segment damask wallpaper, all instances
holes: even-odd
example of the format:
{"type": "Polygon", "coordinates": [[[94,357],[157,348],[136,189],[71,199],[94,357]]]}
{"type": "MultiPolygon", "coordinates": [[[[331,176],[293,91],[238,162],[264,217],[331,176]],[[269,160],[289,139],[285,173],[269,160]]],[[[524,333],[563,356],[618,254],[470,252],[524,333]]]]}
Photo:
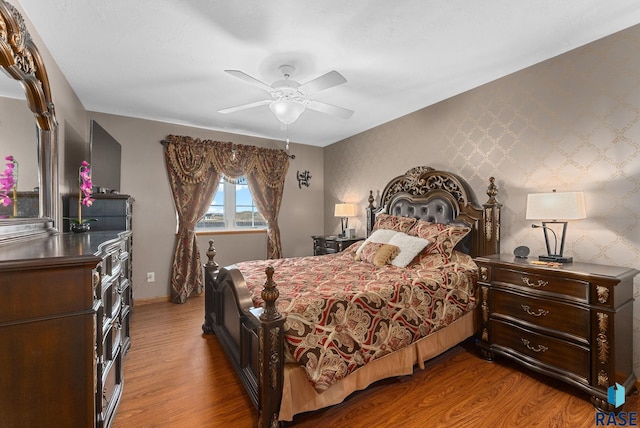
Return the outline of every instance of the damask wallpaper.
{"type": "MultiPolygon", "coordinates": [[[[455,172],[467,179],[473,188],[480,204],[486,201],[485,189],[490,176],[495,176],[499,191],[497,199],[502,203],[502,251],[508,253],[521,244],[530,247],[532,256],[546,253],[541,229],[531,229],[532,222],[525,219],[527,193],[558,191],[585,191],[587,219],[569,222],[565,253],[580,261],[640,268],[640,25],[631,28],[523,70],[325,148],[325,232],[331,233],[339,231],[339,220],[332,215],[333,203],[352,202],[361,207],[358,217],[349,221],[361,236],[365,227],[364,209],[369,190],[379,195],[388,180],[419,164],[455,172]]],[[[640,377],[640,275],[634,281],[633,360],[635,374],[640,377]]]]}

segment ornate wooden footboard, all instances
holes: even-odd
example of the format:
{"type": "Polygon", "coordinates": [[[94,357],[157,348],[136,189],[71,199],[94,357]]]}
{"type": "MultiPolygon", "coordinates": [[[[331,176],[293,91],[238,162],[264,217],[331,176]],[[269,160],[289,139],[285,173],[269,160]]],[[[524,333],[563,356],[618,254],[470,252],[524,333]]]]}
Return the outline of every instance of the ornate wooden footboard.
{"type": "Polygon", "coordinates": [[[220,342],[259,412],[259,427],[275,427],[279,425],[278,416],[282,397],[284,362],[284,317],[276,310],[275,303],[279,292],[273,279],[274,268],[268,267],[265,272],[267,278],[261,296],[265,303],[264,308],[253,308],[246,284],[240,272],[232,266],[220,269],[214,258],[216,253],[213,240],[209,240],[208,261],[205,266],[205,322],[202,327],[204,333],[217,335],[220,342]]]}
{"type": "MultiPolygon", "coordinates": [[[[265,285],[261,295],[265,303],[264,308],[254,308],[243,275],[233,266],[220,268],[214,260],[216,253],[212,239],[207,252],[208,260],[205,266],[205,321],[202,328],[205,333],[217,335],[220,342],[259,412],[259,427],[279,427],[279,414],[282,397],[285,359],[284,354],[284,317],[277,311],[275,303],[279,293],[272,278],[274,268],[267,268],[265,285]]],[[[469,253],[474,256],[499,253],[500,206],[495,198],[497,191],[492,176],[487,191],[490,200],[481,206],[477,205],[467,184],[455,175],[425,167],[418,167],[391,181],[382,194],[382,203],[386,212],[397,215],[407,215],[419,217],[418,212],[425,212],[443,202],[451,205],[450,221],[463,222],[472,227],[471,240],[468,244],[469,253]],[[404,212],[396,213],[400,209],[404,212]]],[[[376,217],[371,196],[367,219],[369,232],[376,217]]],[[[430,220],[427,215],[422,218],[430,220]]]]}

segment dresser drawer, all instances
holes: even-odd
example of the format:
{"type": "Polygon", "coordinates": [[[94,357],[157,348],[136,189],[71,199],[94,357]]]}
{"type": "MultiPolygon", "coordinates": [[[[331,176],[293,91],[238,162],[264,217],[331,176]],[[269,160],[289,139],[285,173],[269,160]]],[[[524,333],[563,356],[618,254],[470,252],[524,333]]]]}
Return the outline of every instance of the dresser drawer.
{"type": "Polygon", "coordinates": [[[506,318],[540,328],[544,329],[553,334],[580,341],[587,345],[590,337],[590,310],[586,307],[581,307],[547,299],[526,295],[504,290],[496,290],[492,289],[490,301],[492,317],[506,318]]]}
{"type": "Polygon", "coordinates": [[[102,381],[102,409],[98,409],[102,414],[102,418],[105,422],[104,426],[109,426],[122,392],[122,355],[118,354],[113,361],[110,361],[105,367],[105,372],[102,381]]]}
{"type": "Polygon", "coordinates": [[[572,300],[577,300],[585,303],[589,303],[589,283],[585,281],[581,281],[567,278],[555,277],[524,271],[493,267],[492,281],[498,285],[505,286],[547,295],[554,295],[561,298],[565,297],[572,300]]]}
{"type": "Polygon", "coordinates": [[[130,283],[129,279],[125,278],[124,278],[120,280],[120,285],[122,304],[123,307],[128,307],[132,305],[132,291],[130,287],[130,283]]]}
{"type": "Polygon", "coordinates": [[[103,360],[105,363],[109,361],[114,359],[117,354],[121,344],[122,340],[122,334],[121,336],[122,327],[120,321],[116,320],[111,326],[111,327],[106,333],[103,342],[103,360]]]}
{"type": "Polygon", "coordinates": [[[112,318],[115,318],[119,311],[122,305],[122,290],[120,286],[120,280],[117,280],[112,284],[111,289],[111,314],[112,318]]]}
{"type": "MultiPolygon", "coordinates": [[[[114,319],[118,314],[122,305],[122,298],[119,279],[117,279],[108,284],[105,284],[107,288],[103,288],[102,305],[104,308],[104,315],[105,319],[114,319]]],[[[105,322],[104,318],[101,322],[105,322]]]]}
{"type": "Polygon", "coordinates": [[[507,351],[514,351],[521,357],[535,365],[538,361],[548,368],[555,368],[581,382],[589,383],[590,379],[590,349],[575,344],[531,331],[513,324],[492,319],[491,327],[492,342],[498,347],[506,348],[507,351]]]}

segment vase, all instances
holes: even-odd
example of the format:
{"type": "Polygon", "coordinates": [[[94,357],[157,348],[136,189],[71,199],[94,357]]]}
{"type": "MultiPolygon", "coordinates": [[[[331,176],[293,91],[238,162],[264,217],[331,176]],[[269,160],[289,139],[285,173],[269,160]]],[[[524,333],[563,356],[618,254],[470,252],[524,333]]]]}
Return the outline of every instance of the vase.
{"type": "Polygon", "coordinates": [[[70,226],[70,230],[75,233],[84,233],[90,230],[90,224],[88,223],[72,223],[70,226]]]}

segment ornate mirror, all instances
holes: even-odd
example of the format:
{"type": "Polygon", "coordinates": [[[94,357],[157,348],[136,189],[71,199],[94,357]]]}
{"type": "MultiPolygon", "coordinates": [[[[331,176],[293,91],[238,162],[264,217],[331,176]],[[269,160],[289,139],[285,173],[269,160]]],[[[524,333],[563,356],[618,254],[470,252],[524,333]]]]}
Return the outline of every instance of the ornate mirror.
{"type": "MultiPolygon", "coordinates": [[[[19,215],[5,215],[0,220],[0,245],[56,232],[53,221],[58,221],[59,211],[59,199],[57,157],[57,123],[46,70],[39,52],[26,28],[23,18],[17,9],[3,0],[0,0],[0,66],[6,75],[20,83],[23,87],[28,108],[35,117],[37,150],[33,152],[37,160],[39,178],[37,187],[38,207],[37,215],[32,217],[23,217],[19,215]]],[[[5,157],[12,153],[0,153],[0,173],[5,171],[5,157]]],[[[15,203],[22,203],[16,195],[15,203]]]]}

